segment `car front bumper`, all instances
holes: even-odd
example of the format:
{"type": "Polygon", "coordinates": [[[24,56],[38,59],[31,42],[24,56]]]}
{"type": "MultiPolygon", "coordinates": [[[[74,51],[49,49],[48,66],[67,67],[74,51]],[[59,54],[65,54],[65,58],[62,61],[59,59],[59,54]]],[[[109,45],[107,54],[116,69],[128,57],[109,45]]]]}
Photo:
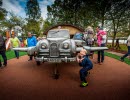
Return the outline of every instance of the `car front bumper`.
{"type": "Polygon", "coordinates": [[[64,62],[69,62],[76,61],[76,58],[75,57],[71,58],[66,57],[62,58],[49,58],[39,57],[35,57],[36,62],[37,61],[44,62],[53,62],[57,63],[64,62]]]}

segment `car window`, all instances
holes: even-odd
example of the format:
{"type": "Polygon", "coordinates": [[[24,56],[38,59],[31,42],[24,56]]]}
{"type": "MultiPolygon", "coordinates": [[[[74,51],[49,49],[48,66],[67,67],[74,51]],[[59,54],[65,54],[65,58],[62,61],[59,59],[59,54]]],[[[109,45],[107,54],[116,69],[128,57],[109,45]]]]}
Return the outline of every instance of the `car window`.
{"type": "Polygon", "coordinates": [[[50,30],[48,33],[47,38],[70,38],[70,36],[69,31],[65,30],[50,30]]]}

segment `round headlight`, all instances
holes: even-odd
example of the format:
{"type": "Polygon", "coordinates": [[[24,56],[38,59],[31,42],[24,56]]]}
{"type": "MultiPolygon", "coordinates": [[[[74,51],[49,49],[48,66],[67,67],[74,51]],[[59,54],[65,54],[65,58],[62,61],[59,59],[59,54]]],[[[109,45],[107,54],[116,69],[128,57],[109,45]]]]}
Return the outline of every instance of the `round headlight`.
{"type": "Polygon", "coordinates": [[[44,43],[42,43],[41,46],[42,49],[46,49],[47,47],[48,46],[44,43]]]}
{"type": "Polygon", "coordinates": [[[64,43],[63,46],[64,49],[68,49],[69,48],[69,44],[68,43],[64,43]]]}

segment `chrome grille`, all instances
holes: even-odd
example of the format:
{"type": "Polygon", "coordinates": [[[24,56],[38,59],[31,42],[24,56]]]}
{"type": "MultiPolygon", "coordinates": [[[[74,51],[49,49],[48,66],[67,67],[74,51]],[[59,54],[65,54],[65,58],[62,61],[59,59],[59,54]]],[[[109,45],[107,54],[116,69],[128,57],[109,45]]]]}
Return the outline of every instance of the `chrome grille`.
{"type": "Polygon", "coordinates": [[[59,56],[58,47],[56,43],[52,43],[50,46],[50,57],[58,57],[59,56]]]}

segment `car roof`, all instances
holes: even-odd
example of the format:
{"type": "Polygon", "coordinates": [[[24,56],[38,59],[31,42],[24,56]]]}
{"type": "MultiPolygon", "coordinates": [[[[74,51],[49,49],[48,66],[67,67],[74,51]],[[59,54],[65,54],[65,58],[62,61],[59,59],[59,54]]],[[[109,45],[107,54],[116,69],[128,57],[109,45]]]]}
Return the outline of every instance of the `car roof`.
{"type": "Polygon", "coordinates": [[[65,30],[69,31],[69,29],[53,29],[48,31],[56,31],[65,30]]]}

